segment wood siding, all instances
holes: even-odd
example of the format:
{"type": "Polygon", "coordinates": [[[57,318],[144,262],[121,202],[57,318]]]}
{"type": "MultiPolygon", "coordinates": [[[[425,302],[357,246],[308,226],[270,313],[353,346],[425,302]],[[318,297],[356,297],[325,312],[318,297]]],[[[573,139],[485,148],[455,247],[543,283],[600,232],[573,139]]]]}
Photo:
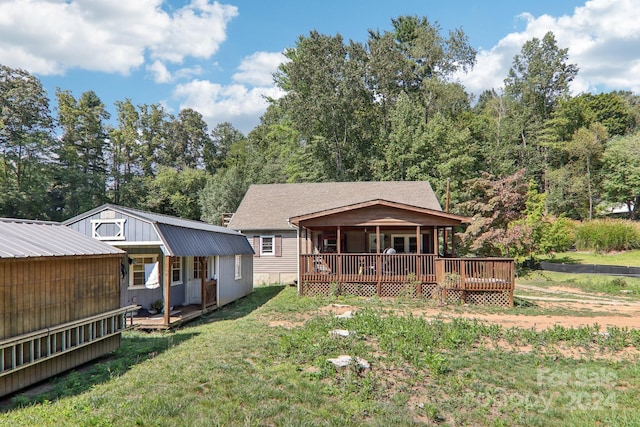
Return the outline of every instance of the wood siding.
{"type": "MultiPolygon", "coordinates": [[[[120,308],[121,263],[122,255],[118,255],[24,259],[0,259],[0,341],[80,320],[120,308]]],[[[120,343],[120,335],[118,334],[16,371],[0,377],[0,396],[7,394],[77,366],[116,349],[120,343]]]]}
{"type": "Polygon", "coordinates": [[[58,259],[28,260],[0,260],[0,340],[79,319],[118,308],[120,304],[120,271],[121,255],[88,258],[70,257],[58,259]]]}

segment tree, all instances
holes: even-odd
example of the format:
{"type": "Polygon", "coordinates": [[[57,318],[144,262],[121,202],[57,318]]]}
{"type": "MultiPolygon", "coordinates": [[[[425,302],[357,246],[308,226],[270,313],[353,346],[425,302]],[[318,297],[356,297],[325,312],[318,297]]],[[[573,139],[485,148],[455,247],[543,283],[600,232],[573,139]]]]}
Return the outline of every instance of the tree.
{"type": "Polygon", "coordinates": [[[594,123],[588,128],[580,128],[574,135],[570,143],[566,145],[565,149],[570,155],[573,161],[573,164],[578,166],[579,173],[584,173],[586,178],[586,186],[588,202],[588,219],[592,219],[594,206],[594,180],[599,181],[597,174],[601,164],[600,160],[608,137],[606,129],[598,123],[594,123]]]}
{"type": "Polygon", "coordinates": [[[212,146],[208,132],[208,127],[201,114],[190,108],[186,108],[181,110],[177,118],[168,121],[165,128],[166,138],[162,147],[161,154],[162,164],[166,166],[174,167],[178,169],[191,168],[197,168],[204,169],[203,148],[212,146]]]}
{"type": "Polygon", "coordinates": [[[231,123],[224,122],[217,125],[211,132],[210,138],[205,141],[205,145],[203,149],[203,159],[206,171],[212,175],[215,171],[225,165],[226,158],[232,145],[237,142],[245,138],[243,134],[239,130],[235,129],[231,123]]]}
{"type": "Polygon", "coordinates": [[[505,88],[507,93],[519,100],[522,105],[529,109],[532,118],[548,119],[553,111],[559,98],[567,97],[570,82],[574,79],[578,71],[578,67],[574,64],[568,64],[568,49],[559,49],[553,32],[547,32],[542,40],[535,38],[526,42],[523,46],[520,54],[516,55],[513,60],[513,64],[505,81],[505,88]]]}
{"type": "Polygon", "coordinates": [[[51,144],[52,121],[49,108],[49,101],[39,80],[25,71],[0,65],[0,160],[0,216],[12,217],[47,218],[47,194],[50,168],[49,155],[51,144]]]}
{"type": "Polygon", "coordinates": [[[463,246],[469,250],[480,255],[489,256],[507,255],[514,237],[507,235],[509,224],[522,218],[525,207],[528,185],[524,178],[524,170],[520,170],[514,174],[506,177],[499,178],[486,174],[468,182],[468,201],[458,205],[461,212],[473,218],[472,222],[460,236],[463,246]]]}
{"type": "Polygon", "coordinates": [[[170,167],[164,166],[159,169],[157,176],[149,182],[148,186],[150,190],[145,203],[145,209],[155,212],[195,220],[199,220],[202,215],[201,207],[199,202],[200,194],[206,183],[208,176],[205,171],[193,168],[184,168],[179,171],[170,167]]]}
{"type": "Polygon", "coordinates": [[[370,178],[369,160],[376,145],[378,128],[372,93],[368,90],[366,72],[367,54],[363,45],[353,42],[345,45],[340,34],[332,37],[312,31],[308,37],[300,37],[295,48],[286,50],[285,55],[290,61],[282,63],[276,76],[276,82],[287,94],[278,101],[283,114],[289,118],[305,144],[309,146],[318,166],[327,180],[361,180],[370,178]]]}
{"type": "Polygon", "coordinates": [[[104,123],[110,116],[101,100],[93,91],[84,92],[77,101],[70,92],[58,89],[56,93],[58,101],[58,122],[62,130],[62,135],[56,147],[58,162],[55,180],[56,190],[63,196],[63,204],[59,213],[62,219],[70,217],[91,209],[107,201],[106,189],[107,173],[106,151],[108,142],[108,134],[104,123]]]}
{"type": "Polygon", "coordinates": [[[202,212],[201,219],[204,221],[221,225],[223,214],[235,212],[248,188],[250,183],[245,179],[241,170],[236,167],[232,167],[225,169],[219,169],[216,174],[208,178],[205,186],[200,195],[199,203],[202,212]]]}
{"type": "Polygon", "coordinates": [[[536,177],[538,182],[542,182],[546,171],[547,157],[547,144],[539,140],[540,134],[546,121],[550,118],[559,100],[567,98],[569,89],[569,84],[577,74],[578,70],[576,65],[568,63],[568,49],[558,48],[553,32],[547,32],[542,40],[535,38],[524,43],[520,54],[514,57],[513,64],[505,81],[505,94],[516,101],[512,116],[518,125],[518,134],[522,148],[523,157],[530,163],[527,167],[531,174],[536,177]]]}
{"type": "Polygon", "coordinates": [[[140,194],[136,191],[135,178],[141,176],[142,171],[140,167],[141,155],[140,132],[140,117],[134,105],[128,99],[123,102],[119,101],[115,103],[118,117],[117,127],[110,130],[110,145],[111,159],[110,171],[112,183],[112,194],[111,198],[114,203],[129,206],[136,206],[135,200],[140,200],[140,194]]]}
{"type": "Polygon", "coordinates": [[[629,218],[634,219],[638,218],[640,199],[640,134],[636,133],[623,137],[617,137],[610,141],[603,155],[603,190],[605,199],[609,202],[615,204],[624,204],[628,207],[629,218]]]}

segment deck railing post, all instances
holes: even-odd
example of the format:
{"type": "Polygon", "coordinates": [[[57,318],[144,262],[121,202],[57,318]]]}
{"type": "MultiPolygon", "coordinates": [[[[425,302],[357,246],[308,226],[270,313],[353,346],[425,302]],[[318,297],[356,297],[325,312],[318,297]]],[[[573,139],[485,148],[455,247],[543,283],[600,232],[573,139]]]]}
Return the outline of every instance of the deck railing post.
{"type": "Polygon", "coordinates": [[[377,253],[376,258],[376,279],[377,285],[376,283],[377,293],[378,297],[381,297],[381,266],[382,268],[381,255],[377,253]]]}

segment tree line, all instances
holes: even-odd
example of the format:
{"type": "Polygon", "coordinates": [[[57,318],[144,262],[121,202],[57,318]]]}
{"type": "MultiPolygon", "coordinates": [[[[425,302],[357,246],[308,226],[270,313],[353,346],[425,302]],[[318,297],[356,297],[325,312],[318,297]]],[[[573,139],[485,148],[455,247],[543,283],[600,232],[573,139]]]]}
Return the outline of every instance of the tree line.
{"type": "Polygon", "coordinates": [[[453,210],[468,216],[501,202],[524,211],[528,192],[544,195],[543,214],[584,220],[598,215],[604,206],[625,205],[635,219],[640,195],[640,97],[625,91],[571,96],[568,87],[580,70],[568,61],[568,49],[559,47],[553,33],[527,41],[514,59],[502,88],[485,91],[475,100],[455,78],[475,66],[476,54],[461,28],[445,32],[425,17],[402,16],[392,20],[388,31],[369,31],[367,42],[360,43],[314,31],[299,37],[274,76],[275,84],[286,93],[281,99],[272,99],[258,126],[245,135],[226,122],[210,130],[200,113],[189,108],[171,115],[160,104],[136,105],[129,99],[116,102],[113,121],[99,97],[90,90],[77,98],[70,92],[59,88],[55,94],[57,109],[55,117],[39,79],[23,70],[0,66],[0,216],[63,220],[107,202],[219,224],[222,213],[234,211],[251,183],[389,180],[428,180],[441,198],[449,180],[453,210]],[[500,199],[508,187],[519,195],[517,206],[500,199]],[[485,196],[483,207],[472,201],[485,196]]]}

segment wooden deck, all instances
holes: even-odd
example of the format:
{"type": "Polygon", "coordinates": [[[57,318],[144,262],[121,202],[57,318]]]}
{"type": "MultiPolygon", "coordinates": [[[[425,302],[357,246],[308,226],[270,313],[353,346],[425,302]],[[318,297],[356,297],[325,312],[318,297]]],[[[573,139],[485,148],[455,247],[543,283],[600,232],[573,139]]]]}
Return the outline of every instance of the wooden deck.
{"type": "Polygon", "coordinates": [[[176,327],[199,317],[218,308],[217,305],[209,305],[204,310],[200,304],[193,304],[191,305],[183,306],[174,308],[170,313],[170,320],[169,324],[165,324],[164,314],[161,313],[153,315],[145,314],[142,311],[137,315],[133,317],[133,325],[136,329],[151,330],[164,330],[176,327]]]}
{"type": "Polygon", "coordinates": [[[315,254],[313,255],[301,255],[300,264],[301,295],[313,295],[334,293],[346,295],[390,297],[405,296],[420,298],[438,298],[445,302],[513,306],[514,272],[514,259],[496,258],[440,258],[432,254],[315,254]]]}

